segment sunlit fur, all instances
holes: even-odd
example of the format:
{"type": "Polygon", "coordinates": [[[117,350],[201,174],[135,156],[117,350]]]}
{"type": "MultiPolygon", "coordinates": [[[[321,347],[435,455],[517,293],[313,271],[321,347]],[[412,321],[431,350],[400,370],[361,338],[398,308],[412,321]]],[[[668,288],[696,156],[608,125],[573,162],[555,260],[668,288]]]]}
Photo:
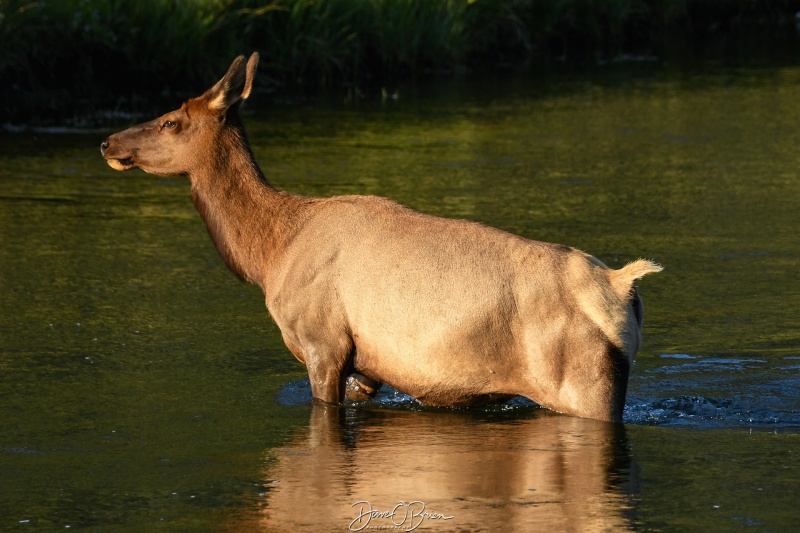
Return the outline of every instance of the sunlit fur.
{"type": "Polygon", "coordinates": [[[307,366],[314,397],[332,404],[344,400],[346,377],[356,371],[367,395],[384,382],[431,405],[462,406],[501,401],[520,394],[556,411],[603,420],[621,420],[629,371],[641,343],[642,306],[634,280],[662,269],[651,261],[639,260],[614,271],[592,256],[567,246],[533,241],[469,221],[440,218],[419,213],[384,198],[368,196],[308,198],[277,191],[265,179],[249,147],[239,113],[240,103],[250,94],[258,60],[256,53],[249,60],[237,57],[224,77],[210,90],[160,118],[113,135],[103,143],[102,152],[112,167],[123,171],[135,166],[151,173],[189,176],[193,199],[221,256],[234,273],[264,289],[267,308],[280,328],[288,349],[307,366]]]}

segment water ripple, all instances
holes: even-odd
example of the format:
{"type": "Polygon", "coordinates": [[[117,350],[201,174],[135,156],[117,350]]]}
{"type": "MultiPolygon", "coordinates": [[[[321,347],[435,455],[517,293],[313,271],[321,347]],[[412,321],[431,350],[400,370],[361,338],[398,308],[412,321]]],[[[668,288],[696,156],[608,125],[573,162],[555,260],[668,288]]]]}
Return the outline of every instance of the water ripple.
{"type": "Polygon", "coordinates": [[[687,426],[706,429],[744,427],[794,431],[800,430],[800,410],[781,410],[769,407],[748,406],[742,402],[727,398],[718,398],[699,396],[677,396],[646,401],[629,402],[625,410],[624,417],[625,423],[665,426],[687,426]]]}
{"type": "Polygon", "coordinates": [[[762,359],[744,358],[706,357],[687,355],[689,354],[661,354],[660,357],[666,359],[689,360],[693,361],[687,363],[667,365],[646,370],[645,372],[653,374],[665,373],[669,374],[685,372],[713,372],[731,370],[742,370],[766,363],[768,362],[762,359]]]}
{"type": "MultiPolygon", "coordinates": [[[[796,389],[796,379],[774,390],[763,387],[751,389],[721,397],[696,395],[681,395],[653,398],[648,395],[666,392],[662,389],[648,392],[644,398],[639,394],[629,394],[623,418],[625,423],[641,425],[683,427],[703,429],[744,427],[754,429],[767,429],[784,432],[800,432],[800,407],[785,401],[785,395],[796,389]]],[[[412,397],[391,387],[384,385],[374,399],[365,402],[365,406],[414,410],[429,410],[412,397]]],[[[277,394],[279,404],[290,406],[309,405],[313,400],[309,379],[287,383],[277,394]]],[[[474,409],[494,412],[536,408],[536,403],[522,397],[517,397],[499,406],[488,406],[474,409]]],[[[738,372],[744,363],[762,362],[756,359],[736,360],[727,359],[722,363],[714,359],[706,359],[703,363],[738,372]]],[[[686,371],[688,366],[697,373],[703,371],[700,361],[676,366],[686,371]]],[[[701,385],[690,381],[685,384],[687,389],[696,389],[701,385]]],[[[686,380],[674,381],[669,388],[686,380]]],[[[652,380],[648,385],[656,385],[652,380]]]]}

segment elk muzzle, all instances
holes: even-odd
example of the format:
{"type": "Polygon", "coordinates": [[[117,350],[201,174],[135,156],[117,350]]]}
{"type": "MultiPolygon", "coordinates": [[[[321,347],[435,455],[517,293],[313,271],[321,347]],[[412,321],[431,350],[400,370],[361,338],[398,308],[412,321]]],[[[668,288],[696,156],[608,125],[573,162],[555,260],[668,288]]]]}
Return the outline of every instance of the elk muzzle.
{"type": "Polygon", "coordinates": [[[136,167],[133,161],[133,153],[120,149],[119,142],[115,141],[115,136],[113,135],[102,142],[100,147],[101,155],[106,159],[109,166],[119,171],[126,171],[136,167]]]}

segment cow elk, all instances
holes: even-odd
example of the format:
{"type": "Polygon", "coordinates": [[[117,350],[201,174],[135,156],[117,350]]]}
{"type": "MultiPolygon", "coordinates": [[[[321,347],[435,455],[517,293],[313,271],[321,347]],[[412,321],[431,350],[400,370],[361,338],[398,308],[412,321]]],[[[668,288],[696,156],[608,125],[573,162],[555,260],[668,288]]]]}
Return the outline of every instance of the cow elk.
{"type": "Polygon", "coordinates": [[[614,271],[592,256],[567,246],[530,240],[469,221],[440,218],[419,213],[386,199],[372,196],[304,197],[276,190],[263,175],[249,146],[239,109],[250,94],[258,61],[257,52],[248,59],[238,56],[222,79],[206,92],[159,118],[113,135],[103,142],[100,151],[112,168],[123,171],[138,168],[153,174],[188,176],[192,198],[222,259],[236,275],[263,288],[267,308],[279,327],[288,349],[307,367],[314,398],[331,403],[371,397],[383,382],[433,406],[467,406],[501,402],[520,394],[554,411],[601,420],[621,422],[630,368],[641,343],[643,306],[634,282],[642,276],[662,270],[658,264],[640,259],[614,271]]]}

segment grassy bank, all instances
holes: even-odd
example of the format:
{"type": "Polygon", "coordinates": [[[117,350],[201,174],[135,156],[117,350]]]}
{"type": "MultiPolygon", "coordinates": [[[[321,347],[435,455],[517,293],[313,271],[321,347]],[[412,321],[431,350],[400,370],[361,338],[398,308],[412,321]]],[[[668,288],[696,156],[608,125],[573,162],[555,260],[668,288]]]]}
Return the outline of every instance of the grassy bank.
{"type": "Polygon", "coordinates": [[[178,91],[204,86],[221,73],[235,55],[257,49],[262,54],[261,85],[278,94],[294,94],[323,87],[390,86],[408,77],[431,73],[448,73],[472,70],[525,69],[543,62],[608,61],[625,54],[661,57],[666,40],[677,32],[690,37],[710,32],[745,27],[793,28],[800,1],[791,0],[295,0],[0,0],[0,122],[68,119],[71,115],[91,117],[99,109],[134,107],[181,95],[178,91]]]}

